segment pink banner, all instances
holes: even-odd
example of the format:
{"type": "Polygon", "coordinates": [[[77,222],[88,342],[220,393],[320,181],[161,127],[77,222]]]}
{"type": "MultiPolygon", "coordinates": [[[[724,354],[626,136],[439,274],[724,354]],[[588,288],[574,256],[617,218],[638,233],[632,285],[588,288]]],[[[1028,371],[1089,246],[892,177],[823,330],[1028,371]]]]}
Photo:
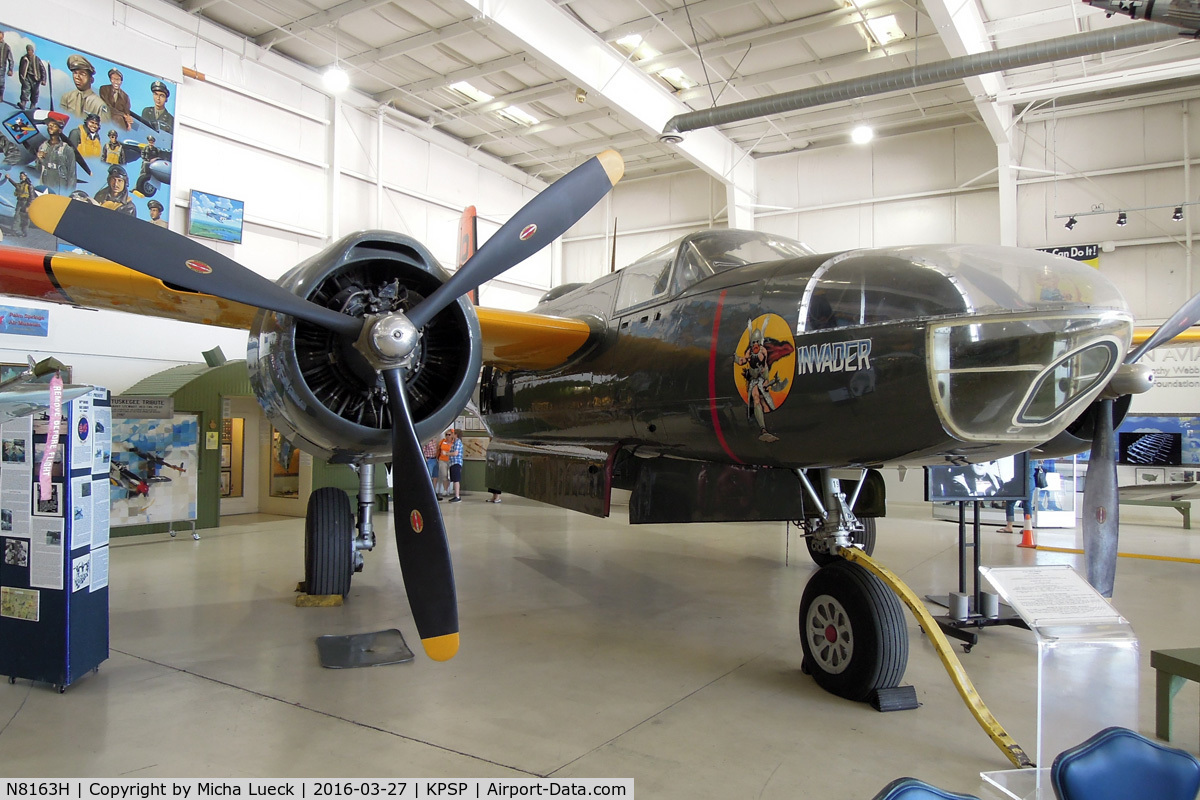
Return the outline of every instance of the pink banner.
{"type": "Polygon", "coordinates": [[[39,472],[39,492],[40,500],[44,501],[51,498],[51,477],[55,455],[58,449],[60,434],[59,430],[62,417],[63,380],[59,374],[55,373],[50,382],[49,391],[49,419],[46,448],[44,452],[39,472]]]}

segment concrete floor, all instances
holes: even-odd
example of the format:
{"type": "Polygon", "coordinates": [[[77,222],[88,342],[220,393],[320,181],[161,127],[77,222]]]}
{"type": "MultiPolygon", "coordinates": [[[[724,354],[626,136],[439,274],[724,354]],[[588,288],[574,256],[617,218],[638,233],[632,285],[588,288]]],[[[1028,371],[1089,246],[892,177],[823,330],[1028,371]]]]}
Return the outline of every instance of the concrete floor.
{"type": "MultiPolygon", "coordinates": [[[[910,615],[911,654],[905,681],[917,687],[920,709],[886,714],[827,695],[802,673],[796,611],[805,583],[815,569],[793,532],[788,566],[784,524],[629,526],[621,506],[605,521],[511,497],[494,506],[477,493],[445,508],[457,571],[463,646],[455,660],[347,670],[319,667],[314,638],[398,627],[419,651],[395,559],[390,518],[377,514],[381,542],[342,608],[296,609],[292,590],[302,575],[303,521],[274,517],[231,518],[198,541],[162,535],[114,539],[111,562],[111,655],[96,674],[85,677],[60,696],[48,684],[0,684],[0,774],[9,777],[631,777],[641,798],[870,798],[892,778],[910,774],[951,790],[990,796],[978,773],[1011,766],[972,718],[910,615]]],[[[1200,564],[1122,558],[1114,602],[1140,636],[1140,730],[1154,734],[1152,649],[1200,645],[1200,564]]],[[[1034,753],[1036,644],[1028,630],[990,627],[972,653],[959,655],[981,696],[1014,739],[1034,753]]],[[[896,504],[880,523],[877,556],[921,595],[957,588],[956,525],[931,520],[926,505],[896,504]]],[[[1184,532],[1173,509],[1148,509],[1123,521],[1121,551],[1199,558],[1200,532],[1184,532]]],[[[1074,562],[1074,556],[1018,549],[1019,537],[987,528],[982,561],[989,565],[1074,562]]],[[[1198,692],[1189,686],[1178,698],[1177,745],[1198,751],[1198,692]]],[[[1043,532],[1038,543],[1075,547],[1075,532],[1043,532]]]]}

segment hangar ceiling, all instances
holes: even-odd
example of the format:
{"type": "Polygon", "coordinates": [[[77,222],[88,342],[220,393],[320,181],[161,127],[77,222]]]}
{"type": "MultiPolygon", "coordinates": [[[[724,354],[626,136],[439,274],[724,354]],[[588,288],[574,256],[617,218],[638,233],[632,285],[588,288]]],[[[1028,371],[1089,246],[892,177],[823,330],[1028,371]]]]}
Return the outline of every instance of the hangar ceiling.
{"type": "Polygon", "coordinates": [[[173,0],[188,13],[200,15],[264,47],[319,70],[340,63],[358,91],[532,175],[551,181],[605,146],[618,148],[625,159],[627,179],[686,170],[708,161],[708,170],[731,169],[729,161],[843,143],[854,125],[868,123],[882,136],[972,123],[985,123],[998,142],[1014,117],[1030,109],[1106,103],[1149,93],[1200,93],[1200,43],[1181,37],[1149,46],[1054,62],[993,75],[877,94],[772,117],[732,123],[704,133],[707,151],[695,140],[678,147],[657,141],[663,122],[677,113],[819,86],[989,50],[1044,41],[1108,27],[1150,24],[1114,18],[1074,0],[532,0],[173,0]],[[722,152],[723,165],[713,165],[713,144],[722,152]]]}

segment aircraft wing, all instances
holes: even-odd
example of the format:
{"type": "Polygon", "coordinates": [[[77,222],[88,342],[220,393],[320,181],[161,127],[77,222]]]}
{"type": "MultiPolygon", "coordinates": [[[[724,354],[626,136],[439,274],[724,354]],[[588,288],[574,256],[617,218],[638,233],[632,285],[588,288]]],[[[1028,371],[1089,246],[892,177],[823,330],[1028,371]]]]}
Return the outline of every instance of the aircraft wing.
{"type": "MultiPolygon", "coordinates": [[[[256,311],[250,306],[177,287],[95,256],[67,253],[56,253],[0,246],[0,294],[55,303],[110,310],[247,330],[256,311]]],[[[593,331],[584,320],[477,307],[483,342],[484,363],[505,368],[545,369],[564,363],[587,342],[593,331]]]]}
{"type": "MultiPolygon", "coordinates": [[[[1182,332],[1169,343],[1175,345],[1200,343],[1200,326],[1194,326],[1182,332]]],[[[1140,327],[1135,327],[1132,341],[1130,349],[1131,351],[1149,339],[1156,331],[1157,327],[1140,327]]]]}
{"type": "MultiPolygon", "coordinates": [[[[0,424],[47,409],[50,404],[50,389],[45,383],[18,385],[0,389],[0,424]]],[[[65,403],[92,391],[93,387],[84,385],[67,385],[63,387],[62,402],[65,403]]]]}

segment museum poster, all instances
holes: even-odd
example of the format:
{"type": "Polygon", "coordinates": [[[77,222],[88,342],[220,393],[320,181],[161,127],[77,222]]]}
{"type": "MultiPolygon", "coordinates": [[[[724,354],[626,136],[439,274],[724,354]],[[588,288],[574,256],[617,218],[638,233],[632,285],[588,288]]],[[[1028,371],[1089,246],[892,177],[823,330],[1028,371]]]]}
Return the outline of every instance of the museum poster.
{"type": "Polygon", "coordinates": [[[197,515],[199,446],[198,416],[194,414],[175,414],[169,419],[122,418],[113,420],[111,467],[111,525],[120,526],[195,520],[197,515]]]}
{"type": "Polygon", "coordinates": [[[171,212],[170,185],[177,83],[133,69],[114,59],[5,26],[0,20],[0,144],[4,152],[0,164],[0,227],[6,240],[28,247],[49,250],[75,249],[32,226],[25,211],[31,196],[49,192],[97,204],[165,226],[171,212]]]}
{"type": "Polygon", "coordinates": [[[43,590],[96,592],[108,585],[109,504],[109,463],[111,420],[107,390],[98,389],[66,404],[49,460],[52,465],[50,489],[45,495],[39,489],[39,465],[55,437],[50,434],[50,415],[46,410],[6,421],[0,428],[0,541],[3,545],[3,570],[6,577],[0,590],[0,617],[39,621],[43,590]]]}

